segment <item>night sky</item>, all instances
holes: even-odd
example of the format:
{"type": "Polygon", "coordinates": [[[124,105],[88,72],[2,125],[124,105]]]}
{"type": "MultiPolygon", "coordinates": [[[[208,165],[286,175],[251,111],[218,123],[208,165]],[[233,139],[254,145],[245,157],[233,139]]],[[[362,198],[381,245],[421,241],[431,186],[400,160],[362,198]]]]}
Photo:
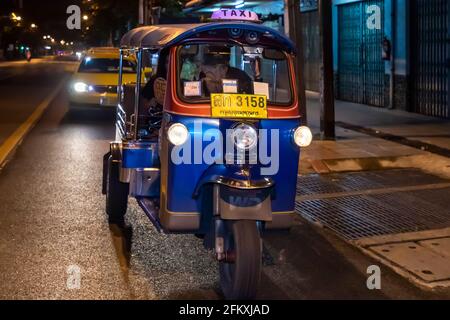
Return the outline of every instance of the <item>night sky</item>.
{"type": "MultiPolygon", "coordinates": [[[[56,1],[44,0],[23,0],[23,10],[20,14],[23,16],[24,20],[30,23],[36,23],[39,27],[42,34],[49,34],[58,39],[65,38],[69,40],[78,36],[74,33],[78,31],[69,31],[66,27],[66,22],[68,15],[65,13],[68,6],[73,4],[80,5],[82,0],[60,0],[56,1]]],[[[0,7],[2,14],[7,10],[8,4],[14,2],[13,0],[0,0],[0,7]]],[[[19,10],[15,11],[19,13],[19,10]]]]}

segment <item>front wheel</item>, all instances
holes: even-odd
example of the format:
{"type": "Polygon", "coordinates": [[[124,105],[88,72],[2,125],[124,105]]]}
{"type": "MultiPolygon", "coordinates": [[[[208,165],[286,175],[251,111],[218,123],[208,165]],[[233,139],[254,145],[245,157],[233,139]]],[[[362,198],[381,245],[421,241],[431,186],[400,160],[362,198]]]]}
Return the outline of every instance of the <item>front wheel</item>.
{"type": "Polygon", "coordinates": [[[120,182],[119,178],[120,172],[120,168],[119,163],[113,161],[111,155],[108,160],[107,176],[106,185],[106,210],[108,217],[109,223],[122,225],[124,222],[124,217],[126,213],[127,209],[128,198],[129,190],[129,184],[120,182]]]}
{"type": "Polygon", "coordinates": [[[246,300],[255,298],[260,279],[262,259],[262,245],[259,230],[255,221],[249,221],[241,220],[239,221],[229,221],[225,222],[224,243],[224,250],[230,258],[225,261],[220,262],[219,270],[220,272],[220,282],[225,298],[231,300],[246,300]]]}

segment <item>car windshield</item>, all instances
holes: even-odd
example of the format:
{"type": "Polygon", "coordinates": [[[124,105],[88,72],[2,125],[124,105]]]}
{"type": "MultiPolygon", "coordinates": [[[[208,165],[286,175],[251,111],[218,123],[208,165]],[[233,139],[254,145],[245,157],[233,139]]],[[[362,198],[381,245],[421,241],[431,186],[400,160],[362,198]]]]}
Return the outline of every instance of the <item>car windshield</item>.
{"type": "MultiPolygon", "coordinates": [[[[119,68],[120,60],[113,58],[96,58],[86,57],[81,64],[79,68],[79,73],[119,73],[119,68]]],[[[135,63],[129,60],[123,60],[123,73],[136,73],[136,67],[135,63]]]]}
{"type": "Polygon", "coordinates": [[[179,47],[178,62],[179,93],[183,99],[192,102],[203,102],[210,99],[210,95],[214,93],[232,93],[266,95],[270,104],[289,104],[292,100],[292,95],[290,79],[287,56],[281,51],[259,47],[244,47],[233,45],[212,43],[210,44],[186,45],[179,47]]]}

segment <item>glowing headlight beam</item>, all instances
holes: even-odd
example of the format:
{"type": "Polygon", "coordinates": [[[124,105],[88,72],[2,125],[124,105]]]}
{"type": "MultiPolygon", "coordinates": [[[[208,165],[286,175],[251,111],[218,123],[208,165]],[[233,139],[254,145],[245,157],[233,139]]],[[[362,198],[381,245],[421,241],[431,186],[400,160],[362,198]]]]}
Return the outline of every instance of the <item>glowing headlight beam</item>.
{"type": "Polygon", "coordinates": [[[184,144],[188,140],[189,136],[189,132],[187,128],[182,124],[181,123],[177,123],[170,126],[167,132],[168,138],[171,143],[175,146],[180,146],[184,144]]]}
{"type": "Polygon", "coordinates": [[[300,126],[294,133],[294,141],[298,146],[303,148],[306,147],[310,146],[313,140],[313,135],[311,131],[308,127],[304,126],[300,126]]]}
{"type": "Polygon", "coordinates": [[[86,92],[88,91],[88,85],[82,82],[77,82],[75,83],[74,83],[73,87],[75,91],[79,93],[86,92]]]}

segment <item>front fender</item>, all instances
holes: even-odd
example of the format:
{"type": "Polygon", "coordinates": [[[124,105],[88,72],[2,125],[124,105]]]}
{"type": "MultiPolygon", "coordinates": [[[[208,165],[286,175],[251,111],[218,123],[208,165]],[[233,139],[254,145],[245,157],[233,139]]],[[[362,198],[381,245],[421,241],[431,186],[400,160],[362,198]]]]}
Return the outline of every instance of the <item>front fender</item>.
{"type": "Polygon", "coordinates": [[[260,175],[259,172],[259,167],[254,166],[247,170],[243,170],[241,166],[233,165],[214,164],[207,169],[202,176],[199,181],[194,192],[193,197],[198,198],[201,192],[201,190],[205,185],[212,184],[222,185],[233,189],[244,190],[250,190],[273,189],[275,185],[274,180],[260,175]]]}
{"type": "Polygon", "coordinates": [[[224,220],[248,220],[257,221],[272,222],[273,218],[272,212],[271,189],[237,189],[222,185],[214,185],[214,201],[215,216],[219,216],[224,220]]]}

